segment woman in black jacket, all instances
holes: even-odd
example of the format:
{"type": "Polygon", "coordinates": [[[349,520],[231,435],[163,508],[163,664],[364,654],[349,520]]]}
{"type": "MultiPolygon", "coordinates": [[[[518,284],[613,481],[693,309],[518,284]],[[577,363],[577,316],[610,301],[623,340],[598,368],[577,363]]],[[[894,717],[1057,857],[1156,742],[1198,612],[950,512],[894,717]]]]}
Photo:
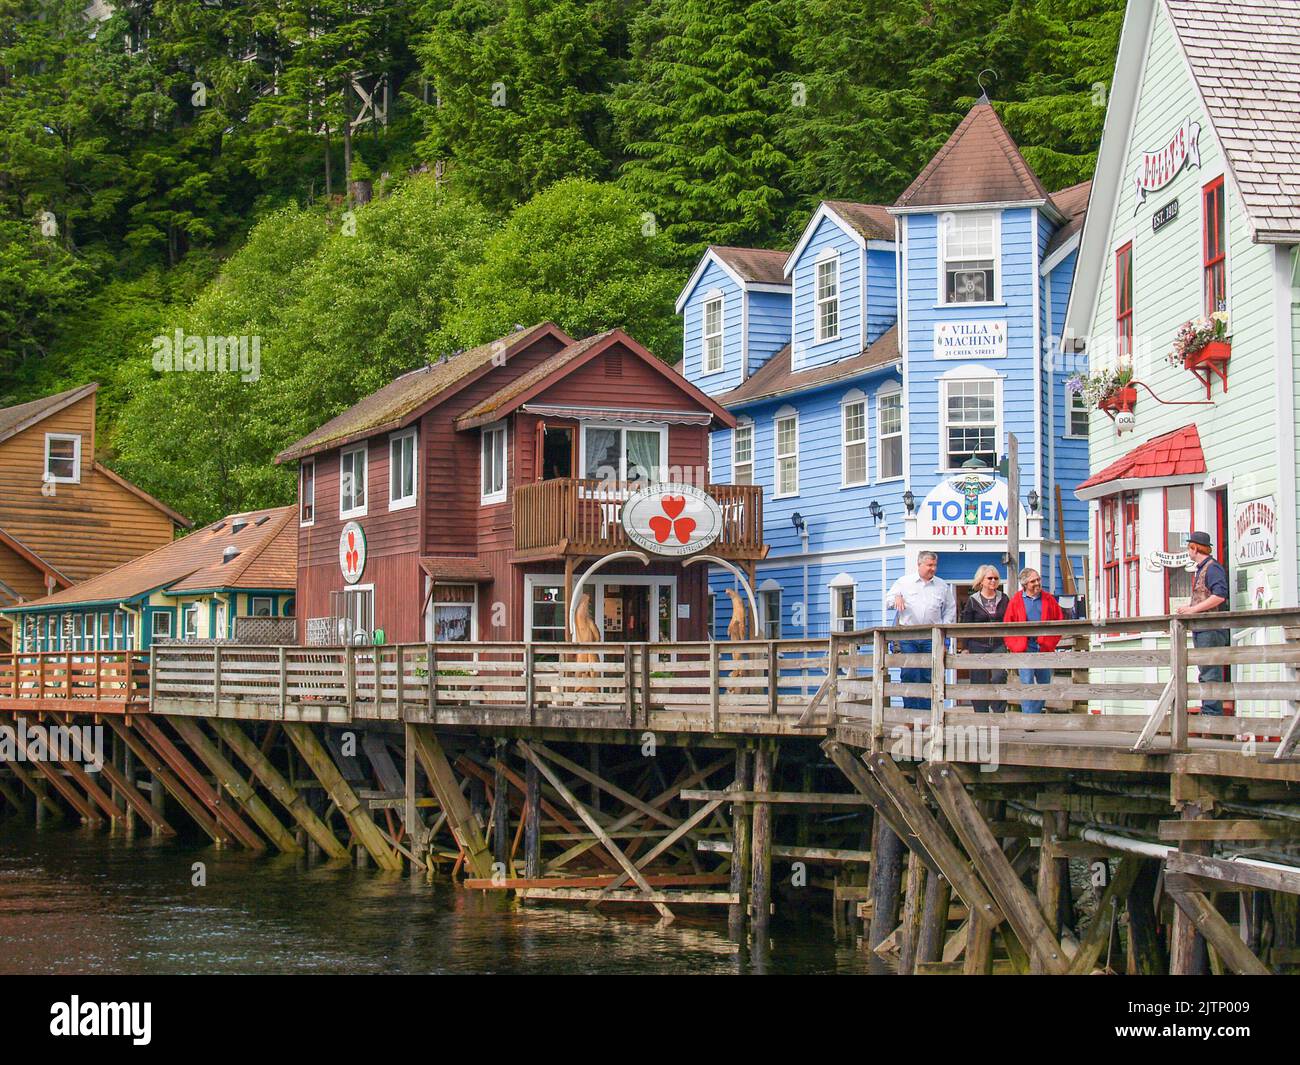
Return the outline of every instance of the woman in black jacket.
{"type": "MultiPolygon", "coordinates": [[[[971,588],[971,593],[960,614],[960,622],[966,624],[999,623],[1003,621],[1009,602],[1008,597],[1000,591],[1001,578],[995,566],[985,564],[977,570],[971,588]]],[[[966,640],[966,649],[973,654],[1005,653],[1005,644],[1000,636],[986,639],[973,637],[966,640]]],[[[1008,671],[995,669],[971,669],[969,673],[971,684],[1005,684],[1008,671]]],[[[1006,701],[974,699],[973,704],[976,712],[1006,712],[1006,701]]]]}

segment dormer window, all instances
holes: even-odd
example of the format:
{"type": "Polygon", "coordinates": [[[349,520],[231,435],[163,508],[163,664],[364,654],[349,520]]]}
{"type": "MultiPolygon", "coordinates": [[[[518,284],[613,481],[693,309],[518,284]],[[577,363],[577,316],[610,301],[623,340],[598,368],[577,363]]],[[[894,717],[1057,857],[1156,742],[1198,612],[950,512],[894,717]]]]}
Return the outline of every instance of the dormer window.
{"type": "Polygon", "coordinates": [[[45,454],[44,481],[55,483],[80,483],[80,463],[81,435],[72,434],[46,433],[45,438],[45,454]]]}
{"type": "Polygon", "coordinates": [[[940,223],[940,252],[942,263],[943,303],[994,303],[997,298],[996,266],[998,257],[999,224],[996,212],[954,212],[943,216],[940,223]]]}
{"type": "Polygon", "coordinates": [[[720,371],[724,364],[723,329],[723,297],[719,295],[706,300],[703,309],[703,373],[711,373],[720,371]]]}
{"type": "Polygon", "coordinates": [[[816,263],[816,316],[815,337],[818,342],[837,338],[839,334],[839,262],[838,255],[816,263]]]}

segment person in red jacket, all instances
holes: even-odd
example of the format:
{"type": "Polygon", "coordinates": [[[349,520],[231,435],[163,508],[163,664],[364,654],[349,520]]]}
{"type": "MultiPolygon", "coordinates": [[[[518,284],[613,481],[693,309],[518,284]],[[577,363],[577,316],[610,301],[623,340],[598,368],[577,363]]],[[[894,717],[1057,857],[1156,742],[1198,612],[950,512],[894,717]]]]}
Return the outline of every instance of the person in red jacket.
{"type": "MultiPolygon", "coordinates": [[[[1020,576],[1021,589],[1009,602],[1004,619],[1006,623],[1040,622],[1049,623],[1065,620],[1057,599],[1052,594],[1043,590],[1040,573],[1033,569],[1025,569],[1020,576]]],[[[1008,650],[1013,653],[1033,653],[1055,651],[1061,636],[1017,636],[1003,638],[1008,650]]],[[[1022,685],[1051,684],[1053,672],[1050,668],[1019,668],[1019,677],[1022,685]]],[[[1021,700],[1022,713],[1043,713],[1045,705],[1044,700],[1021,700]]]]}

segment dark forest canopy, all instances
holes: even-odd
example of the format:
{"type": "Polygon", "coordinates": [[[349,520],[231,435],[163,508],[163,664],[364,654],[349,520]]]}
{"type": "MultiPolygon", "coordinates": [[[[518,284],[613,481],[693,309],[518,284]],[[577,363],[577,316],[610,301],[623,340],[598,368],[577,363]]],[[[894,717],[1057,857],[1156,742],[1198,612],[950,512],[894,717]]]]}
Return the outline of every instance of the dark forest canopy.
{"type": "Polygon", "coordinates": [[[670,361],[681,353],[672,299],[704,243],[787,246],[822,197],[890,203],[954,128],[983,86],[1048,188],[1087,178],[1094,164],[1124,2],[1116,0],[808,0],[396,0],[249,0],[210,4],[179,0],[101,4],[107,18],[87,18],[87,0],[0,0],[0,405],[92,380],[101,380],[101,448],[126,473],[196,517],[284,501],[293,486],[268,460],[299,433],[402,370],[543,315],[577,334],[622,324],[670,361]],[[153,371],[151,339],[181,329],[209,335],[259,335],[266,372],[259,384],[153,371]]]}

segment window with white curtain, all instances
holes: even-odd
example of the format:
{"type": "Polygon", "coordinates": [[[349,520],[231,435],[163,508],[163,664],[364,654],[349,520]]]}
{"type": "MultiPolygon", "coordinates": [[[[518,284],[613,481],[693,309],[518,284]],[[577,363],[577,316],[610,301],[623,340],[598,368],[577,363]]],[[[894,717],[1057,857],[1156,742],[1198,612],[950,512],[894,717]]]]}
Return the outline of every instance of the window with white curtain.
{"type": "Polygon", "coordinates": [[[647,427],[589,424],[583,430],[584,477],[608,482],[653,481],[660,480],[665,461],[667,445],[667,427],[647,427]]]}
{"type": "Polygon", "coordinates": [[[506,499],[506,429],[504,423],[484,428],[481,434],[481,502],[485,504],[501,502],[506,499]]]}
{"type": "Polygon", "coordinates": [[[754,483],[753,468],[754,427],[752,422],[738,423],[733,433],[733,460],[732,483],[749,485],[754,483]]]}

